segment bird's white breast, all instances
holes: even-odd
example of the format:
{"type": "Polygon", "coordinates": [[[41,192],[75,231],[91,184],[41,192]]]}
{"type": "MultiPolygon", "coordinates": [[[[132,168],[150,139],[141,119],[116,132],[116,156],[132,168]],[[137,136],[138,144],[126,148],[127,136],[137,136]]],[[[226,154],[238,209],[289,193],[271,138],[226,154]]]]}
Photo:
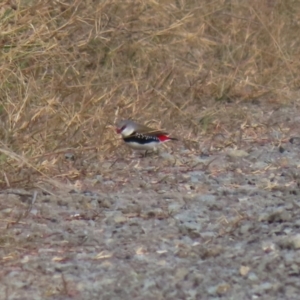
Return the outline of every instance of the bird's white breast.
{"type": "Polygon", "coordinates": [[[132,148],[138,150],[155,150],[156,146],[158,146],[159,143],[154,141],[153,142],[145,143],[147,144],[142,144],[135,142],[126,142],[127,145],[132,148]]]}

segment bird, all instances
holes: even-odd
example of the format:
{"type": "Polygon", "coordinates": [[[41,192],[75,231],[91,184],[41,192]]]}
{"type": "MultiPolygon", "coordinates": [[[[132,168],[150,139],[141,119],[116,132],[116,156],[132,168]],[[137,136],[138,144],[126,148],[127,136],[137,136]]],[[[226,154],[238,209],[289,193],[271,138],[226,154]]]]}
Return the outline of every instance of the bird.
{"type": "Polygon", "coordinates": [[[164,131],[153,129],[144,125],[139,124],[131,120],[123,120],[116,123],[116,132],[122,136],[124,142],[130,147],[135,150],[146,150],[145,155],[146,157],[148,151],[155,151],[159,145],[166,142],[171,140],[175,141],[179,139],[170,137],[168,133],[164,131]]]}

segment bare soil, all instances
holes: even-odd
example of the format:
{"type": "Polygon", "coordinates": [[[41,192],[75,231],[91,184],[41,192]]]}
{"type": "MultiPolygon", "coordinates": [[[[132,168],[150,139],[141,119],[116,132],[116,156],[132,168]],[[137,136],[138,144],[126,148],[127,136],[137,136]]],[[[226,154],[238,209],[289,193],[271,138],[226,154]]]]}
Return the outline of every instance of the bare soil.
{"type": "Polygon", "coordinates": [[[40,187],[32,190],[18,189],[2,190],[0,196],[1,236],[0,240],[1,270],[0,298],[13,300],[60,299],[299,299],[300,252],[299,143],[297,136],[300,121],[298,105],[292,105],[269,111],[267,119],[258,105],[250,105],[244,108],[253,116],[264,116],[259,122],[243,127],[235,142],[239,147],[216,147],[229,141],[226,135],[203,141],[199,146],[201,151],[186,147],[183,141],[160,150],[160,154],[143,158],[121,150],[105,161],[95,163],[101,172],[97,175],[77,182],[63,181],[56,185],[50,180],[37,183],[40,187]],[[268,130],[260,130],[266,123],[268,130]]]}

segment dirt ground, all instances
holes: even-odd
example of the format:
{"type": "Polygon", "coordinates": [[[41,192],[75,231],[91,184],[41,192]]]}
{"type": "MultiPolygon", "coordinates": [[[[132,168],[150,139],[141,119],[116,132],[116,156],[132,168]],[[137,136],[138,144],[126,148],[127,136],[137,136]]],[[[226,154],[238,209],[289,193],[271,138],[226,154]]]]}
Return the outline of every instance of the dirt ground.
{"type": "MultiPolygon", "coordinates": [[[[143,158],[126,152],[125,156],[115,154],[108,160],[101,163],[101,174],[79,182],[64,182],[54,188],[51,182],[44,183],[43,188],[33,190],[13,189],[3,190],[0,195],[1,235],[0,241],[1,265],[0,298],[12,300],[61,299],[266,299],[299,299],[300,250],[299,147],[300,143],[297,137],[300,119],[297,104],[269,112],[268,129],[264,135],[255,135],[257,128],[252,124],[253,138],[241,136],[239,147],[216,148],[204,140],[200,151],[189,149],[181,141],[163,148],[159,155],[143,158]]],[[[260,107],[252,106],[252,115],[260,114],[260,107]]],[[[218,137],[218,144],[227,140],[226,136],[218,137]]]]}
{"type": "Polygon", "coordinates": [[[300,299],[299,167],[300,127],[299,87],[300,51],[300,1],[226,1],[222,0],[106,1],[45,1],[39,0],[21,1],[9,0],[1,2],[0,112],[0,300],[92,299],[151,299],[300,299]],[[114,123],[121,119],[132,119],[154,128],[161,128],[178,138],[179,142],[169,143],[158,154],[143,158],[130,152],[115,133],[114,123]]]}

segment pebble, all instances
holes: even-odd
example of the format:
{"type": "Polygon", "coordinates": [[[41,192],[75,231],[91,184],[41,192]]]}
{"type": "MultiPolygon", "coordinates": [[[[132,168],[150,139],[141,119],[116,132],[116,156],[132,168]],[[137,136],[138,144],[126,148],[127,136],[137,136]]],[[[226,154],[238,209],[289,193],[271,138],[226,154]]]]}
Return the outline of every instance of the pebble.
{"type": "Polygon", "coordinates": [[[248,156],[250,154],[244,150],[229,150],[227,153],[228,156],[232,158],[243,158],[248,156]]]}
{"type": "Polygon", "coordinates": [[[127,218],[125,216],[121,215],[118,215],[114,217],[114,222],[118,224],[123,224],[127,222],[127,218]]]}

